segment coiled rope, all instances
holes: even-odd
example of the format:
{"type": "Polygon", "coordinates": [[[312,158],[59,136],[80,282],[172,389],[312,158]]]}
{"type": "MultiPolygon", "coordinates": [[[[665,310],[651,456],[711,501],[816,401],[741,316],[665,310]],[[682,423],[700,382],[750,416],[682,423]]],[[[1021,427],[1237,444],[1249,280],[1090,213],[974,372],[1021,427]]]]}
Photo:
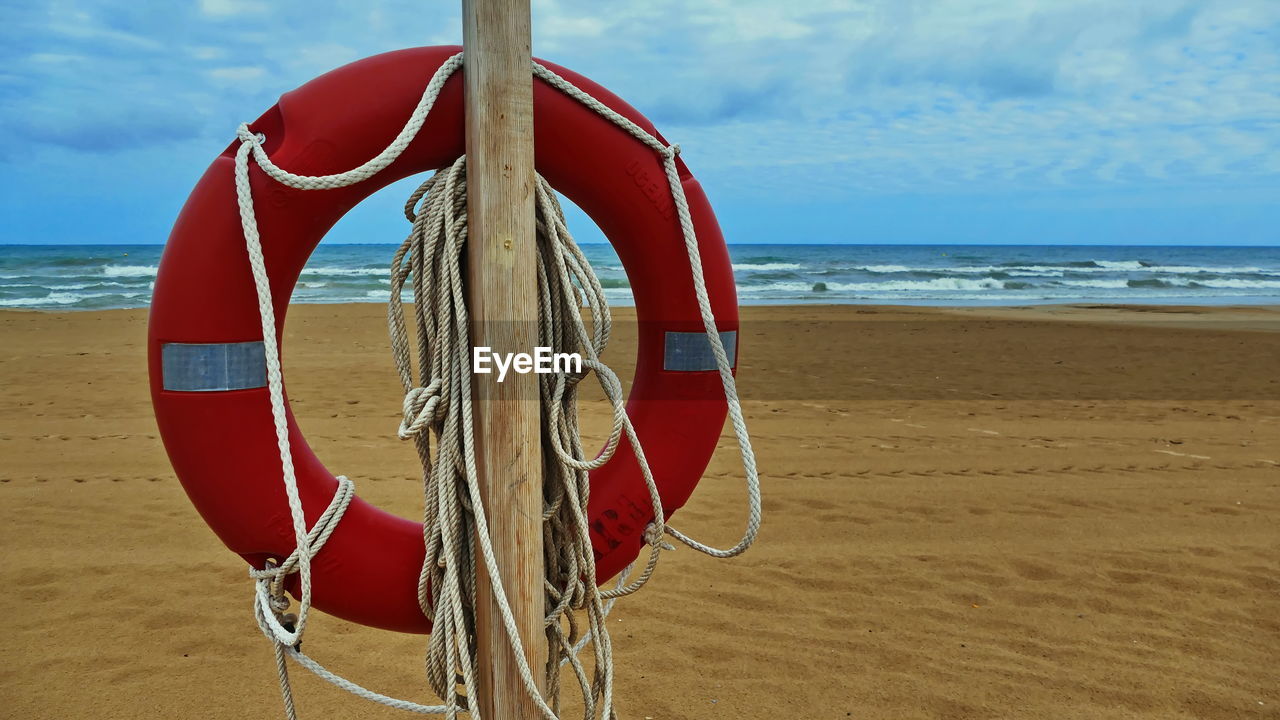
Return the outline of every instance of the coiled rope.
{"type": "Polygon", "coordinates": [[[676,164],[679,147],[665,143],[537,62],[532,74],[606,118],[654,150],[662,159],[690,262],[692,280],[709,344],[715,357],[746,477],[748,512],[745,534],[734,546],[721,550],[693,539],[665,524],[658,489],[626,411],[620,380],[600,359],[610,336],[610,316],[599,281],[570,234],[552,188],[539,176],[536,191],[540,345],[583,356],[584,373],[543,375],[540,383],[544,433],[556,455],[545,464],[544,552],[546,568],[547,698],[542,697],[524,654],[492,550],[475,465],[470,374],[469,326],[460,264],[467,236],[465,157],[429,178],[410,196],[404,212],[414,228],[393,258],[388,321],[395,364],[406,394],[398,437],[414,440],[424,468],[424,540],[426,556],[419,580],[419,604],[434,626],[427,650],[427,678],[444,705],[422,705],[373,692],[333,673],[298,650],[312,602],[310,562],[339,523],[354,491],[344,476],[329,506],[313,528],[307,530],[290,452],[273,306],[249,180],[249,156],[270,178],[290,187],[309,190],[345,187],[367,179],[391,164],[416,136],[449,76],[463,64],[461,52],[445,61],[431,79],[404,128],[380,154],[351,171],[321,176],[299,176],[274,165],[262,147],[265,138],[240,125],[235,180],[243,230],[259,301],[270,399],[297,550],[277,566],[249,572],[256,583],[254,609],[261,631],[273,642],[287,718],[297,720],[286,661],[289,657],[331,684],[375,702],[416,713],[481,716],[471,699],[477,693],[474,639],[477,562],[483,562],[526,691],[547,720],[559,718],[559,668],[570,665],[584,698],[584,718],[614,718],[611,644],[604,621],[615,600],[638,590],[652,575],[667,535],[705,554],[725,558],[743,553],[756,538],[761,518],[759,477],[730,365],[711,310],[694,228],[676,164]],[[586,515],[590,471],[611,459],[625,433],[647,484],[656,520],[644,533],[651,550],[643,570],[631,583],[625,571],[612,590],[598,589],[586,515]],[[593,372],[613,408],[613,425],[603,451],[589,460],[583,450],[576,413],[579,383],[593,372]],[[411,281],[416,303],[414,334],[419,357],[416,382],[401,294],[411,281]],[[289,614],[283,579],[295,571],[301,576],[297,614],[289,614]],[[593,644],[594,667],[589,676],[578,655],[587,644],[593,644]],[[591,328],[581,318],[584,305],[592,312],[591,328]],[[586,630],[581,629],[575,611],[586,612],[586,630]]]}

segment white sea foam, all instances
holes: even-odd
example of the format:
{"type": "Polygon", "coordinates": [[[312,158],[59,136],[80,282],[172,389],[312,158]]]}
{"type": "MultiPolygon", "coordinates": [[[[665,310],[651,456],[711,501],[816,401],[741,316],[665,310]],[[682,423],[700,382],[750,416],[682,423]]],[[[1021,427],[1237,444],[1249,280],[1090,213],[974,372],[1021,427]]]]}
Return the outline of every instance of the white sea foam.
{"type": "Polygon", "coordinates": [[[1065,273],[1106,273],[1139,272],[1160,275],[1179,275],[1212,274],[1222,275],[1253,274],[1280,277],[1280,269],[1251,266],[1243,267],[1210,266],[1146,265],[1139,261],[1099,261],[1092,261],[1096,266],[1050,264],[1040,265],[965,266],[945,267],[888,265],[859,265],[829,268],[833,270],[860,271],[881,274],[911,273],[948,274],[971,275],[1001,273],[1016,277],[1063,277],[1065,273]]]}
{"type": "Polygon", "coordinates": [[[826,283],[828,290],[855,292],[903,292],[940,291],[945,292],[1005,289],[1002,281],[988,278],[978,279],[944,277],[917,281],[889,281],[878,283],[826,283]]]}
{"type": "Polygon", "coordinates": [[[1148,268],[1141,261],[1118,261],[1094,260],[1093,263],[1101,269],[1108,270],[1144,270],[1148,268]]]}
{"type": "Polygon", "coordinates": [[[1280,281],[1239,279],[1222,278],[1207,280],[1192,280],[1188,282],[1202,287],[1228,289],[1280,289],[1280,281]]]}
{"type": "Polygon", "coordinates": [[[1002,272],[1012,277],[1041,277],[1058,278],[1064,276],[1066,270],[1060,269],[1056,269],[1025,267],[1019,268],[1007,268],[993,269],[992,272],[1002,272]]]}
{"type": "Polygon", "coordinates": [[[127,288],[136,288],[140,286],[118,282],[91,282],[87,283],[57,284],[43,285],[44,289],[55,291],[66,290],[80,290],[92,287],[95,288],[116,287],[127,288]]]}
{"type": "Polygon", "coordinates": [[[1067,280],[1056,284],[1063,287],[1095,288],[1104,289],[1124,289],[1129,287],[1127,279],[1099,279],[1095,280],[1067,280]]]}
{"type": "Polygon", "coordinates": [[[1230,275],[1241,274],[1256,274],[1274,276],[1280,276],[1280,269],[1268,269],[1257,267],[1170,266],[1155,265],[1144,269],[1149,272],[1165,274],[1176,274],[1183,275],[1206,274],[1230,275]]]}
{"type": "Polygon", "coordinates": [[[819,283],[797,282],[781,282],[750,286],[739,286],[739,292],[745,294],[813,292],[818,285],[825,286],[827,292],[850,293],[922,292],[950,292],[1004,289],[1003,281],[992,279],[944,278],[924,280],[908,280],[860,283],[824,282],[819,283]]]}
{"type": "Polygon", "coordinates": [[[1006,274],[1012,277],[1062,277],[1067,268],[1060,267],[1040,266],[974,266],[972,267],[956,267],[938,268],[933,272],[968,274],[988,274],[999,273],[1006,274]]]}
{"type": "Polygon", "coordinates": [[[855,266],[848,269],[857,270],[861,270],[874,273],[898,273],[921,272],[931,272],[942,271],[939,269],[921,268],[898,265],[867,265],[865,266],[855,266]]]}
{"type": "Polygon", "coordinates": [[[945,274],[958,274],[965,275],[1003,273],[1012,276],[1041,277],[1062,277],[1065,268],[1026,266],[1020,267],[990,266],[934,267],[922,266],[881,265],[865,265],[837,269],[869,272],[879,274],[910,273],[945,274]]]}
{"type": "Polygon", "coordinates": [[[738,286],[738,292],[742,294],[759,294],[775,292],[807,292],[811,291],[814,285],[813,283],[799,282],[777,282],[764,285],[738,286]]]}
{"type": "Polygon", "coordinates": [[[0,299],[0,306],[9,307],[17,307],[47,305],[52,305],[71,304],[79,301],[84,296],[76,293],[52,293],[46,296],[37,298],[22,298],[0,299]]]}
{"type": "Polygon", "coordinates": [[[95,298],[115,296],[130,298],[141,297],[141,293],[90,293],[54,292],[46,296],[35,298],[22,298],[0,299],[0,306],[9,307],[20,307],[62,305],[68,305],[95,298]]]}
{"type": "Polygon", "coordinates": [[[774,271],[797,270],[802,269],[803,265],[796,263],[775,263],[769,263],[753,264],[747,263],[743,264],[735,263],[731,266],[734,271],[774,271]]]}
{"type": "Polygon", "coordinates": [[[104,276],[117,278],[128,277],[154,277],[158,271],[158,266],[116,265],[108,265],[102,267],[104,276]]]}
{"type": "Polygon", "coordinates": [[[305,268],[302,273],[304,275],[349,276],[387,275],[391,274],[389,268],[372,268],[368,267],[354,268],[332,267],[318,267],[314,268],[305,268]]]}

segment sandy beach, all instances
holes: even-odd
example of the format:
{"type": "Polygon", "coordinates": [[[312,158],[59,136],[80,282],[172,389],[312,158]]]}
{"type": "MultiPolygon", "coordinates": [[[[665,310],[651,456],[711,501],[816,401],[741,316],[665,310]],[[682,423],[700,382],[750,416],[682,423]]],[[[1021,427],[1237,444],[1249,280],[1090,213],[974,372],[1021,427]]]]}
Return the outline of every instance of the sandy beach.
{"type": "MultiPolygon", "coordinates": [[[[648,590],[612,615],[622,718],[758,718],[1280,718],[1280,309],[1164,307],[926,308],[814,306],[745,308],[739,378],[764,477],[766,518],[759,544],[742,559],[715,562],[684,549],[668,555],[648,590]]],[[[0,449],[0,610],[6,620],[0,651],[0,718],[278,718],[280,710],[270,647],[253,624],[245,566],[206,529],[171,472],[151,415],[145,364],[145,310],[0,313],[0,449]]],[[[401,405],[380,305],[301,305],[290,311],[285,359],[293,404],[312,445],[333,471],[351,475],[361,496],[411,518],[419,513],[416,455],[394,437],[401,405]]],[[[308,632],[308,652],[367,687],[423,700],[422,638],[374,631],[320,616],[308,632]]],[[[744,496],[728,434],[705,479],[673,524],[701,536],[730,543],[740,530],[744,496]]],[[[295,685],[303,718],[401,716],[359,702],[298,671],[295,685]]],[[[626,322],[609,358],[624,377],[630,368],[626,322]]],[[[591,427],[603,429],[606,409],[596,400],[583,409],[591,427]]]]}

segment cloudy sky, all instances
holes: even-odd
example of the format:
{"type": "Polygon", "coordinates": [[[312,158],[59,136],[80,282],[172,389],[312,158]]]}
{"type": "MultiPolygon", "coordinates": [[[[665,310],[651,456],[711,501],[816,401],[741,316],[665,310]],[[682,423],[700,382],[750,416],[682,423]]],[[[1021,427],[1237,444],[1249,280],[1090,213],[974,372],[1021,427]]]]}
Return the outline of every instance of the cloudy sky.
{"type": "MultiPolygon", "coordinates": [[[[534,53],[585,73],[626,98],[684,148],[686,159],[707,188],[731,242],[1233,244],[1280,245],[1280,0],[648,0],[641,2],[534,0],[534,53]]],[[[461,42],[457,0],[139,2],[135,0],[3,1],[0,11],[0,243],[162,242],[190,187],[243,121],[256,117],[281,94],[323,71],[370,54],[416,45],[461,42]]],[[[402,183],[371,199],[338,225],[330,240],[397,242],[404,229],[395,209],[408,191],[402,183]]]]}

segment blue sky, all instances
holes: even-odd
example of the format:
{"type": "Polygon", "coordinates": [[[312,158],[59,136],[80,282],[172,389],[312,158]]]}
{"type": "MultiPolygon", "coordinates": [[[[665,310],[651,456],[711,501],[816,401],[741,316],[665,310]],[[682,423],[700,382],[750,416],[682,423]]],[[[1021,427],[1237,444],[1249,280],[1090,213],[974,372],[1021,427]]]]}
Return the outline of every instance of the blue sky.
{"type": "MultiPolygon", "coordinates": [[[[534,0],[534,53],[585,73],[625,97],[683,147],[687,161],[706,186],[731,242],[1227,244],[1280,245],[1280,1],[1274,0],[683,0],[607,3],[583,0],[534,0]]],[[[280,94],[327,70],[363,56],[408,46],[460,42],[459,2],[363,0],[359,2],[269,2],[265,0],[3,2],[0,18],[0,243],[162,243],[189,189],[241,122],[258,116],[280,94]]],[[[329,240],[398,242],[405,229],[396,209],[409,190],[403,183],[375,196],[338,224],[329,240]]],[[[589,222],[575,215],[574,226],[584,240],[599,239],[589,222]]]]}

